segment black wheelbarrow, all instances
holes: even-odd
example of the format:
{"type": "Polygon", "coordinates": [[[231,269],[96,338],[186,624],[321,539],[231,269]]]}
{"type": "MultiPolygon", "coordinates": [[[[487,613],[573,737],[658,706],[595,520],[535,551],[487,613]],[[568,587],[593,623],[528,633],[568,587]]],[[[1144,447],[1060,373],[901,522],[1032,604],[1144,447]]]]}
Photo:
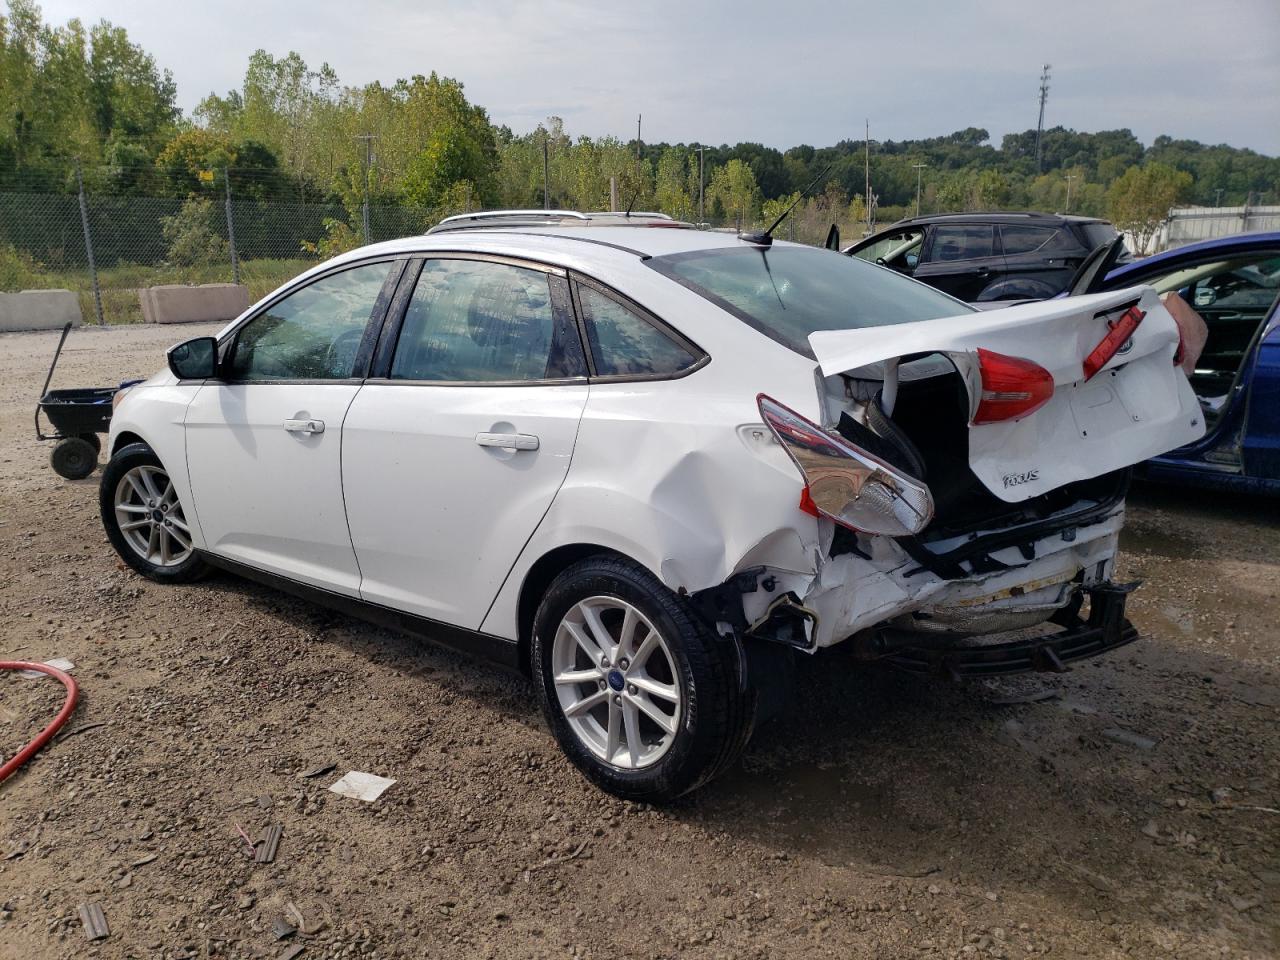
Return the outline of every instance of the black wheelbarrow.
{"type": "Polygon", "coordinates": [[[40,441],[57,440],[50,457],[51,466],[62,477],[75,480],[89,476],[96,467],[101,445],[99,435],[109,430],[113,407],[113,399],[120,387],[97,387],[48,390],[62,349],[72,324],[68,322],[64,327],[35,412],[36,437],[40,441]],[[54,432],[46,434],[41,427],[42,411],[54,432]]]}

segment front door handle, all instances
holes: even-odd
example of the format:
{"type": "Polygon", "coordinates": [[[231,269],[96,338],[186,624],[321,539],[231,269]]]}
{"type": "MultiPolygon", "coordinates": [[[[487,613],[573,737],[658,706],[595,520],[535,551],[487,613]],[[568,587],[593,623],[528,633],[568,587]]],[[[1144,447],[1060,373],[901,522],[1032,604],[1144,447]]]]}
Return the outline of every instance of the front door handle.
{"type": "Polygon", "coordinates": [[[539,439],[536,435],[516,434],[476,433],[475,442],[481,446],[515,450],[537,450],[539,446],[539,439]]]}
{"type": "Polygon", "coordinates": [[[284,422],[284,429],[289,432],[295,433],[316,434],[320,434],[324,432],[325,428],[325,424],[322,420],[312,419],[286,419],[284,422]]]}

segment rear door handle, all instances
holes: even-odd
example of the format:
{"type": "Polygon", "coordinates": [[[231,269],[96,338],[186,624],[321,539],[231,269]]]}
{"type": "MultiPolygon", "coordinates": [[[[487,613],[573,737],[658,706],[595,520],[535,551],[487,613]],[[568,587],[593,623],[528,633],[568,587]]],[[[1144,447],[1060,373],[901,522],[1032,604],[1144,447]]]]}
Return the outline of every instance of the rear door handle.
{"type": "Polygon", "coordinates": [[[325,428],[325,424],[322,420],[312,419],[286,419],[284,422],[284,429],[289,432],[311,434],[320,434],[324,432],[325,428]]]}
{"type": "Polygon", "coordinates": [[[516,450],[537,450],[539,446],[539,439],[536,435],[514,434],[477,433],[474,440],[479,446],[493,447],[516,450]]]}

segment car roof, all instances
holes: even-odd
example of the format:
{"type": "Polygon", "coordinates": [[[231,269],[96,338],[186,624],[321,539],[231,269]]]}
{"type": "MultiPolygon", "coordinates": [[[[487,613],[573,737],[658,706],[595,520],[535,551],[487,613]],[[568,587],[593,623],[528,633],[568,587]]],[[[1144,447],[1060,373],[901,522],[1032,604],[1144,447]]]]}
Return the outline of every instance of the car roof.
{"type": "Polygon", "coordinates": [[[1118,266],[1107,274],[1107,280],[1119,278],[1131,273],[1141,272],[1155,264],[1188,256],[1194,256],[1204,252],[1249,250],[1270,247],[1280,247],[1280,231],[1260,231],[1238,234],[1205,240],[1181,246],[1118,266]]]}

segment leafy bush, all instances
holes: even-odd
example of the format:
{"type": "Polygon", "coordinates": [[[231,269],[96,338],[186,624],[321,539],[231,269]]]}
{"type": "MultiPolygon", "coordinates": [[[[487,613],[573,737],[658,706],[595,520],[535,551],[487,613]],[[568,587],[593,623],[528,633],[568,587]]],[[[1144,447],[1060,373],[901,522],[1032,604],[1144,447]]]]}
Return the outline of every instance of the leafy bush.
{"type": "Polygon", "coordinates": [[[325,236],[316,243],[302,241],[301,249],[323,260],[354,249],[364,244],[361,232],[345,221],[334,218],[324,218],[323,223],[325,236]]]}
{"type": "Polygon", "coordinates": [[[211,200],[194,196],[187,199],[177,214],[162,218],[162,233],[168,245],[167,259],[173,264],[189,266],[226,262],[229,258],[228,244],[214,229],[215,206],[211,200]]]}
{"type": "Polygon", "coordinates": [[[27,254],[17,250],[12,244],[0,244],[0,291],[17,291],[42,287],[39,265],[27,254]]]}

